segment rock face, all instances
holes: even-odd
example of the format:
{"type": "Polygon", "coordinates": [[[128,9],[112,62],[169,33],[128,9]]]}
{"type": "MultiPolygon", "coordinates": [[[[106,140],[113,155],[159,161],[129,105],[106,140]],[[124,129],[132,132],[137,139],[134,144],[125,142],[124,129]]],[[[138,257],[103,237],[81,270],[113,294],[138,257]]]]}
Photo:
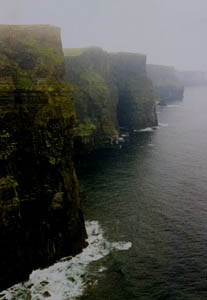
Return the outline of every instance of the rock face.
{"type": "Polygon", "coordinates": [[[148,76],[152,81],[155,90],[156,100],[162,105],[164,105],[169,102],[177,100],[181,100],[183,99],[184,91],[184,87],[177,77],[175,69],[173,67],[154,65],[147,65],[147,72],[148,76]]]}
{"type": "Polygon", "coordinates": [[[66,81],[63,55],[59,28],[44,25],[42,26],[0,26],[0,244],[0,290],[26,278],[33,269],[48,265],[61,257],[77,253],[84,247],[86,234],[80,205],[77,180],[71,156],[73,144],[74,107],[71,95],[72,88],[66,81]]]}
{"type": "Polygon", "coordinates": [[[100,147],[112,143],[118,139],[118,127],[116,115],[116,109],[118,101],[118,93],[117,88],[111,80],[110,71],[110,62],[108,54],[100,48],[96,47],[90,47],[92,48],[80,49],[64,49],[65,54],[66,70],[68,81],[72,83],[75,87],[74,96],[77,115],[76,132],[76,142],[77,144],[81,143],[88,150],[100,147]]]}
{"type": "Polygon", "coordinates": [[[118,91],[118,100],[117,113],[118,123],[120,127],[124,127],[130,131],[142,129],[148,127],[152,127],[157,125],[157,117],[156,112],[154,95],[152,83],[148,78],[146,72],[146,56],[138,54],[130,53],[116,53],[114,54],[110,54],[111,68],[111,73],[112,79],[115,83],[117,87],[118,91]]]}
{"type": "Polygon", "coordinates": [[[180,81],[185,86],[196,86],[207,85],[207,72],[205,71],[177,71],[176,74],[180,81]]]}
{"type": "Polygon", "coordinates": [[[77,113],[76,134],[76,140],[90,148],[103,147],[108,144],[116,143],[119,135],[120,127],[124,127],[127,131],[131,131],[149,126],[153,126],[157,124],[152,84],[148,79],[146,75],[146,57],[143,55],[128,53],[120,53],[110,54],[97,47],[82,49],[64,49],[66,65],[67,78],[76,88],[74,94],[75,104],[77,113]]]}

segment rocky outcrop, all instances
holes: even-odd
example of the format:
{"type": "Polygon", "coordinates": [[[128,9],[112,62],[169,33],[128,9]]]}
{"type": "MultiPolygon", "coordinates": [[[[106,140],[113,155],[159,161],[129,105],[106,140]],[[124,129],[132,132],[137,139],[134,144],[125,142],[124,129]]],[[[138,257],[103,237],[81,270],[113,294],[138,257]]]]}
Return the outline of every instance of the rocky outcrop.
{"type": "Polygon", "coordinates": [[[148,76],[152,81],[155,92],[156,100],[160,105],[164,105],[168,103],[174,101],[181,100],[183,99],[184,91],[184,87],[177,77],[175,69],[172,67],[156,65],[147,65],[147,72],[148,76]]]}
{"type": "Polygon", "coordinates": [[[105,146],[113,143],[117,143],[120,130],[121,127],[128,131],[131,131],[149,126],[153,126],[157,124],[152,84],[148,79],[146,75],[146,57],[143,55],[128,53],[120,53],[110,54],[97,47],[82,49],[64,49],[66,65],[67,79],[75,86],[74,97],[77,114],[76,133],[76,141],[92,149],[105,146]]]}
{"type": "Polygon", "coordinates": [[[84,247],[86,234],[80,205],[77,180],[71,156],[73,145],[73,129],[75,112],[71,94],[73,89],[66,81],[63,55],[59,28],[46,26],[0,26],[0,244],[0,290],[26,278],[33,269],[45,266],[61,257],[77,253],[84,247]]]}
{"type": "Polygon", "coordinates": [[[198,86],[207,85],[207,72],[205,71],[177,71],[176,74],[180,81],[184,86],[198,86]]]}

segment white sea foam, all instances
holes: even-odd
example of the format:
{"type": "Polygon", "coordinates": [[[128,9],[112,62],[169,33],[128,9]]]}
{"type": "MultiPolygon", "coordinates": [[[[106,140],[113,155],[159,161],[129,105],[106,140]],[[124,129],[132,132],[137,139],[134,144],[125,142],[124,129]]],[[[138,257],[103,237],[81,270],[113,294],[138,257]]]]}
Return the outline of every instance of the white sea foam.
{"type": "Polygon", "coordinates": [[[121,134],[121,138],[122,137],[124,138],[129,137],[129,133],[124,133],[126,134],[121,134]]]}
{"type": "Polygon", "coordinates": [[[170,126],[166,123],[159,123],[159,126],[162,127],[167,127],[170,126]]]}
{"type": "Polygon", "coordinates": [[[119,139],[119,142],[124,142],[125,141],[124,137],[119,137],[118,141],[119,139]]]}
{"type": "MultiPolygon", "coordinates": [[[[72,258],[65,258],[46,269],[33,271],[28,282],[18,284],[0,293],[0,299],[9,300],[42,300],[46,298],[49,300],[73,300],[82,295],[87,285],[94,285],[99,282],[96,280],[92,281],[87,281],[87,266],[92,262],[100,259],[107,255],[113,250],[127,250],[132,246],[131,242],[115,242],[111,243],[104,238],[103,231],[97,221],[93,221],[89,222],[86,222],[86,226],[88,234],[88,247],[84,249],[82,253],[72,258]]],[[[104,266],[100,267],[99,272],[103,272],[107,269],[104,266]]]]}
{"type": "Polygon", "coordinates": [[[152,132],[153,130],[153,128],[149,127],[146,128],[137,130],[134,130],[134,132],[152,132]]]}
{"type": "Polygon", "coordinates": [[[132,243],[130,242],[115,242],[111,244],[112,246],[112,248],[119,250],[127,250],[131,248],[132,247],[132,243]]]}

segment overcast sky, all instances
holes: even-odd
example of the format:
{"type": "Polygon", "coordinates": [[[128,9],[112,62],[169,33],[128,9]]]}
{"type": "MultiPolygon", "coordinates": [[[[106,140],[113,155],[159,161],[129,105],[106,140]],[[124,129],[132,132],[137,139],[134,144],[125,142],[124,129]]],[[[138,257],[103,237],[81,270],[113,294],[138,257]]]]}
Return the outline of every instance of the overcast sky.
{"type": "Polygon", "coordinates": [[[148,59],[148,63],[172,65],[179,69],[198,69],[207,70],[207,0],[0,0],[1,7],[0,14],[0,23],[5,24],[50,24],[60,26],[62,30],[63,47],[83,47],[91,45],[95,45],[100,46],[109,51],[127,51],[143,53],[147,54],[148,59]]]}

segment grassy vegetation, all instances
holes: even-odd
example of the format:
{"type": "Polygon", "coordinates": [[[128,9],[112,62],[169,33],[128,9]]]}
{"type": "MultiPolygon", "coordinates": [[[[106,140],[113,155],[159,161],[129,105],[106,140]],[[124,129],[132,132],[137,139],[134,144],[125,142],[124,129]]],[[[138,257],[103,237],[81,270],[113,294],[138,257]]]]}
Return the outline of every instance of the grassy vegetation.
{"type": "Polygon", "coordinates": [[[91,47],[79,48],[67,48],[63,49],[65,57],[66,56],[79,56],[85,52],[85,51],[96,50],[96,49],[100,50],[102,48],[95,46],[89,46],[91,47]]]}

